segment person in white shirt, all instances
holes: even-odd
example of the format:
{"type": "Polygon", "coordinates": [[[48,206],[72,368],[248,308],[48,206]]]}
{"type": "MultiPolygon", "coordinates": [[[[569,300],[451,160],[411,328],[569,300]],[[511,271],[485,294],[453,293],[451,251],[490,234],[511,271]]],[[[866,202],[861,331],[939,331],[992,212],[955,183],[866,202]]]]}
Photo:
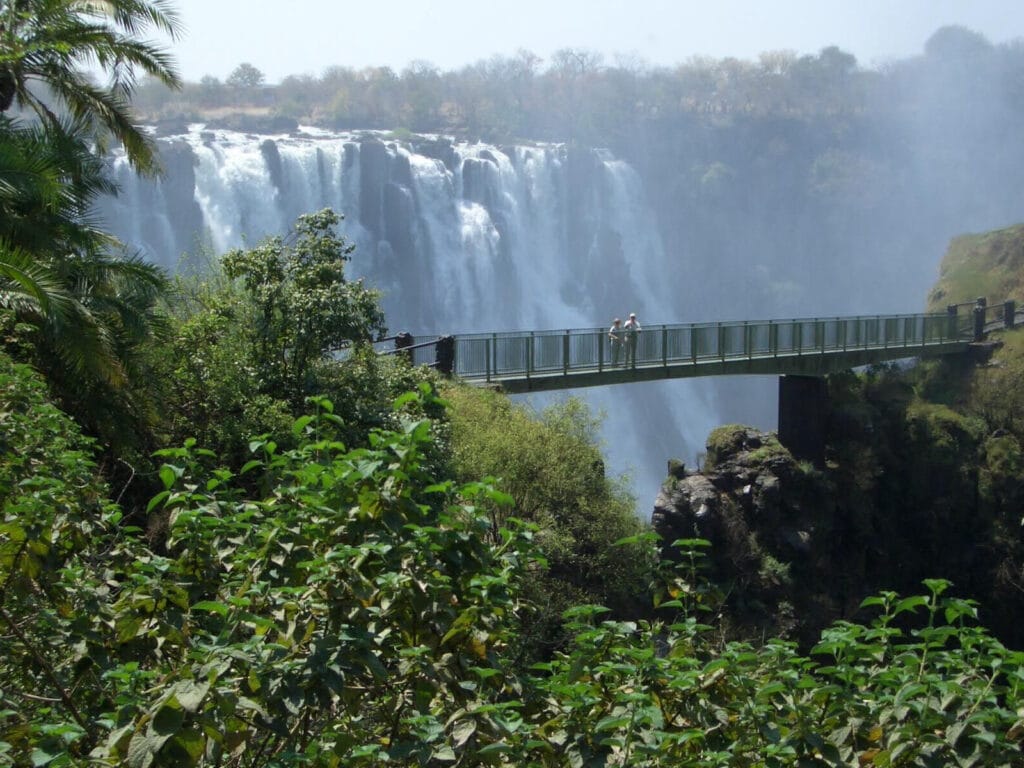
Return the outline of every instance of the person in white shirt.
{"type": "Polygon", "coordinates": [[[636,318],[636,313],[630,313],[628,319],[622,328],[625,332],[624,337],[624,341],[626,352],[626,365],[635,365],[636,361],[636,352],[638,341],[638,336],[642,329],[636,318]]]}
{"type": "Polygon", "coordinates": [[[623,340],[623,330],[621,326],[621,320],[615,317],[612,326],[609,328],[608,335],[611,351],[611,366],[617,366],[619,362],[623,340]]]}

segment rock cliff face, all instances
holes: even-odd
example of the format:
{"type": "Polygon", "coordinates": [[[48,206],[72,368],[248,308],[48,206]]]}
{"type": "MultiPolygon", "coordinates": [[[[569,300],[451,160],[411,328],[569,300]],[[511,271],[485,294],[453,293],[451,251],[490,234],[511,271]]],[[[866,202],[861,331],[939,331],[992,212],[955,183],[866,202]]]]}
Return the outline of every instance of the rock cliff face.
{"type": "Polygon", "coordinates": [[[724,590],[722,612],[730,632],[740,637],[755,637],[765,633],[812,642],[821,626],[848,611],[841,582],[850,574],[837,573],[835,548],[843,542],[836,524],[837,506],[826,477],[805,463],[798,463],[773,435],[747,427],[729,425],[715,430],[709,437],[705,464],[701,472],[689,472],[678,462],[669,463],[670,474],[656,500],[651,523],[662,538],[665,558],[679,559],[679,549],[672,545],[676,540],[698,538],[709,540],[710,578],[724,590]]]}
{"type": "Polygon", "coordinates": [[[1024,629],[1018,619],[1024,606],[1024,545],[1021,535],[1023,440],[1019,437],[1021,402],[1019,382],[1024,364],[1024,340],[1013,330],[992,362],[980,366],[970,357],[906,369],[894,367],[829,376],[825,469],[795,461],[774,435],[739,426],[723,426],[709,434],[705,464],[698,473],[672,462],[651,517],[668,560],[683,557],[676,540],[700,538],[711,542],[706,558],[710,579],[722,596],[720,611],[727,632],[734,637],[788,636],[807,646],[817,641],[820,630],[836,619],[865,620],[858,608],[864,599],[888,590],[904,596],[925,594],[924,580],[945,579],[952,595],[975,602],[980,620],[1011,648],[1024,645],[1024,629]]]}

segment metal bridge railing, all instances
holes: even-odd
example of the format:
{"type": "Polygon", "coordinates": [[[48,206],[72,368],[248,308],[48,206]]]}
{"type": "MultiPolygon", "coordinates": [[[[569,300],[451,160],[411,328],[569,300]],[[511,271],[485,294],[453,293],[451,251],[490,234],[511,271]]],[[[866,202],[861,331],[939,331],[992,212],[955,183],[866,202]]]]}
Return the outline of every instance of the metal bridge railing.
{"type": "Polygon", "coordinates": [[[699,365],[703,363],[876,350],[886,350],[878,359],[891,359],[904,349],[908,358],[930,347],[981,340],[987,332],[1001,327],[1010,328],[1017,324],[1017,302],[1010,300],[989,306],[983,297],[974,301],[948,305],[946,313],[864,316],[681,324],[648,326],[629,343],[613,348],[606,328],[595,328],[433,336],[419,343],[407,332],[377,342],[394,341],[395,348],[381,354],[403,354],[413,363],[432,366],[445,373],[476,381],[493,381],[577,373],[594,373],[640,367],[699,365]]]}
{"type": "Polygon", "coordinates": [[[703,362],[872,349],[906,348],[910,357],[916,348],[958,341],[971,341],[972,327],[961,324],[959,315],[926,314],[706,323],[648,326],[635,336],[635,356],[628,340],[618,349],[612,346],[606,328],[595,328],[459,335],[455,337],[454,374],[467,379],[497,380],[508,377],[605,370],[633,366],[697,364],[703,362]]]}

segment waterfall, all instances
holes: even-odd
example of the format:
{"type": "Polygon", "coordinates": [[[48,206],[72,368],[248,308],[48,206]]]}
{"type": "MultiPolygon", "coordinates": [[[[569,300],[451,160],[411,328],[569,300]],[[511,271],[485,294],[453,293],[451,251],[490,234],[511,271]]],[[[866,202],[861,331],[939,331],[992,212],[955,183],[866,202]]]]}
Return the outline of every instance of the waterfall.
{"type": "MultiPolygon", "coordinates": [[[[629,165],[601,150],[582,150],[553,145],[503,147],[456,142],[438,136],[399,142],[376,133],[337,134],[303,128],[296,135],[257,136],[193,126],[186,134],[159,139],[167,175],[158,182],[136,178],[122,160],[114,164],[122,195],[105,202],[101,212],[113,232],[155,261],[174,270],[182,254],[205,244],[217,253],[253,244],[266,235],[283,234],[298,215],[329,206],[344,216],[340,231],[357,246],[348,273],[381,290],[389,329],[423,334],[605,326],[635,310],[647,331],[655,332],[656,324],[700,319],[700,307],[679,306],[680,287],[688,279],[686,254],[666,251],[640,178],[629,165]]],[[[610,473],[630,473],[641,514],[649,509],[669,457],[693,458],[719,417],[713,385],[697,380],[586,389],[575,393],[606,417],[603,438],[610,473]]],[[[556,397],[534,395],[531,400],[540,407],[556,397]]]]}

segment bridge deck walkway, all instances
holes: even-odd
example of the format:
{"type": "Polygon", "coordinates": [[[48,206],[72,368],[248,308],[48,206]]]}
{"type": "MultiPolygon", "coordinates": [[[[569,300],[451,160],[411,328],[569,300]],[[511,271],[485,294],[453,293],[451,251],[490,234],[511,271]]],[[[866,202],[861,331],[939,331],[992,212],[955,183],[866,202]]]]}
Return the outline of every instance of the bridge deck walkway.
{"type": "Polygon", "coordinates": [[[885,361],[961,353],[996,327],[1011,327],[1017,323],[1016,301],[988,307],[983,299],[975,301],[971,313],[958,314],[958,307],[969,304],[950,305],[945,313],[934,313],[651,325],[616,345],[607,328],[597,328],[460,334],[434,337],[418,344],[408,332],[395,336],[393,353],[407,354],[414,363],[431,365],[472,384],[499,387],[511,393],[595,386],[663,379],[720,375],[793,375],[816,376],[885,361]]]}
{"type": "Polygon", "coordinates": [[[669,379],[722,375],[796,375],[819,376],[861,366],[893,360],[941,355],[963,352],[971,343],[969,339],[944,341],[912,346],[873,346],[852,350],[837,350],[786,352],[770,355],[735,356],[722,358],[703,357],[696,360],[638,361],[635,365],[575,366],[567,371],[545,371],[521,372],[488,375],[457,373],[460,379],[473,384],[495,386],[509,393],[556,390],[669,379]]]}
{"type": "Polygon", "coordinates": [[[947,313],[918,314],[703,323],[649,326],[616,345],[604,328],[456,335],[450,339],[453,374],[471,383],[499,386],[509,392],[550,390],[672,378],[718,375],[771,374],[818,375],[887,360],[962,352],[974,338],[974,328],[961,317],[947,313]]]}

